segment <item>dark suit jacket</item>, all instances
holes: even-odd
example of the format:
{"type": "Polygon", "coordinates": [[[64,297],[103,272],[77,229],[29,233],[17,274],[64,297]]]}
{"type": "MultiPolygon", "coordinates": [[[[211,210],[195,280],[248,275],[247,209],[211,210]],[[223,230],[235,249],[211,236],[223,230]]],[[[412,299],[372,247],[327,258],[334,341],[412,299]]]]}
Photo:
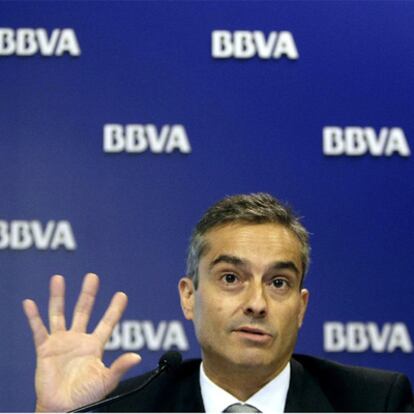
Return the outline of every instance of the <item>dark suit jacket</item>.
{"type": "MultiPolygon", "coordinates": [[[[401,374],[371,369],[348,366],[304,355],[295,355],[291,361],[291,379],[286,403],[285,412],[404,412],[413,411],[414,406],[411,388],[407,377],[401,374]]],[[[204,412],[203,404],[199,382],[199,372],[200,360],[191,360],[183,363],[172,373],[164,373],[142,391],[127,397],[106,407],[104,411],[111,412],[204,412]]],[[[120,384],[113,394],[118,394],[134,388],[145,381],[151,373],[147,373],[141,376],[130,379],[120,384]]]]}

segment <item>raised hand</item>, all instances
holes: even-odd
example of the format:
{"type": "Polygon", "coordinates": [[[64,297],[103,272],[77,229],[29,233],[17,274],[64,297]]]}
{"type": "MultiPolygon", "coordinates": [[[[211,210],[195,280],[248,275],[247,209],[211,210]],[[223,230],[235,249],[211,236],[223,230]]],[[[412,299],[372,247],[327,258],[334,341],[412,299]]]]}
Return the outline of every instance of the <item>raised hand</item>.
{"type": "Polygon", "coordinates": [[[37,399],[36,411],[47,412],[61,412],[68,411],[99,400],[103,398],[116,387],[122,375],[133,366],[139,363],[141,359],[138,354],[127,353],[117,358],[110,367],[106,367],[102,361],[104,347],[114,328],[120,319],[127,305],[127,297],[123,292],[118,292],[114,295],[108,308],[93,332],[89,335],[86,331],[99,285],[99,279],[97,275],[89,273],[85,276],[80,294],[73,315],[72,326],[67,330],[64,310],[65,288],[65,282],[62,276],[56,275],[51,278],[50,285],[49,314],[49,332],[44,324],[39,314],[37,306],[34,301],[27,299],[23,301],[23,308],[29,322],[33,334],[37,358],[37,364],[35,378],[35,386],[37,399]]]}

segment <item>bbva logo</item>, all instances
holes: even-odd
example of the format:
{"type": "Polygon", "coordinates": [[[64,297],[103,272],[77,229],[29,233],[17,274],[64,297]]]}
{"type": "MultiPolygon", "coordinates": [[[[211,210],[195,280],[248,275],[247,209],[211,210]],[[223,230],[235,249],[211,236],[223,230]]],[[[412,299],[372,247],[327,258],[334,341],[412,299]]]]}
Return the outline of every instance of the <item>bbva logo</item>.
{"type": "Polygon", "coordinates": [[[75,250],[77,247],[71,224],[67,221],[48,221],[44,226],[40,221],[36,220],[29,221],[17,220],[8,221],[0,220],[0,250],[8,249],[15,250],[25,250],[33,247],[39,250],[55,250],[62,248],[69,250],[75,250]]]}
{"type": "Polygon", "coordinates": [[[104,124],[103,141],[103,151],[109,153],[118,153],[124,151],[130,153],[141,153],[148,150],[154,153],[171,153],[176,150],[186,154],[191,152],[191,146],[185,129],[183,125],[164,125],[158,130],[156,126],[152,124],[140,125],[142,124],[130,124],[125,126],[117,124],[104,124]]]}
{"type": "Polygon", "coordinates": [[[409,157],[411,153],[410,148],[403,130],[397,127],[389,128],[384,127],[380,129],[378,135],[373,127],[362,127],[352,126],[343,128],[332,126],[323,128],[323,154],[329,156],[338,156],[342,155],[353,156],[361,156],[368,154],[376,157],[383,156],[389,157],[395,154],[404,157],[409,157]]]}
{"type": "Polygon", "coordinates": [[[249,31],[241,30],[232,32],[224,30],[216,30],[212,32],[212,57],[221,59],[230,58],[247,59],[252,58],[257,55],[260,59],[278,59],[284,57],[291,59],[298,59],[299,55],[293,36],[290,31],[271,32],[266,36],[262,31],[249,31]]]}
{"type": "Polygon", "coordinates": [[[364,352],[370,350],[379,353],[391,353],[399,350],[405,353],[409,353],[413,352],[413,347],[409,332],[406,325],[402,322],[390,323],[385,323],[381,328],[377,323],[371,322],[364,323],[360,322],[350,322],[346,323],[338,322],[324,322],[324,350],[327,352],[364,352]]]}
{"type": "Polygon", "coordinates": [[[70,28],[65,28],[61,29],[57,28],[53,29],[49,36],[47,29],[41,28],[34,29],[32,28],[21,28],[17,29],[7,28],[0,28],[0,56],[8,56],[12,55],[25,56],[31,56],[39,53],[43,56],[62,56],[65,52],[72,56],[80,56],[81,50],[74,30],[70,28]]]}
{"type": "Polygon", "coordinates": [[[133,351],[139,350],[145,347],[151,351],[176,349],[180,351],[185,351],[189,349],[188,341],[182,323],[176,320],[168,321],[160,321],[157,325],[153,321],[143,320],[145,321],[127,320],[117,324],[110,338],[105,347],[106,350],[116,350],[120,349],[124,350],[133,351]]]}

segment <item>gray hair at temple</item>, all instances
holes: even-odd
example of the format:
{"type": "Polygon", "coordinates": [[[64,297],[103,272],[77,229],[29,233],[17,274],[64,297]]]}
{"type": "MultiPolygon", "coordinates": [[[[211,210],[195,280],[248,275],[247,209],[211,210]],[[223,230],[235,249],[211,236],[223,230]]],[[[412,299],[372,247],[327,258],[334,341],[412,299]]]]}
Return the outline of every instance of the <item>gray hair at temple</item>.
{"type": "Polygon", "coordinates": [[[282,203],[271,195],[266,193],[252,193],[252,194],[228,196],[218,202],[208,209],[194,229],[190,241],[187,259],[187,276],[193,279],[195,288],[198,286],[198,267],[200,259],[205,252],[208,246],[204,237],[206,233],[215,228],[231,223],[244,223],[253,224],[276,223],[284,226],[295,234],[302,246],[301,253],[302,268],[303,272],[301,280],[301,287],[303,284],[304,278],[308,269],[310,261],[310,254],[309,233],[301,223],[290,207],[282,203]]]}

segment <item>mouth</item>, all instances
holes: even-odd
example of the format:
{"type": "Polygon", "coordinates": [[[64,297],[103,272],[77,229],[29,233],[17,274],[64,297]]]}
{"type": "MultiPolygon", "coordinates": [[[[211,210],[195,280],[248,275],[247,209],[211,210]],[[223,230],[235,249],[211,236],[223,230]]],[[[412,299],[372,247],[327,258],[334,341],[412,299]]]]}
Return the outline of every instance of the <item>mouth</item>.
{"type": "Polygon", "coordinates": [[[243,326],[238,328],[233,331],[237,336],[244,340],[257,343],[264,344],[270,342],[272,338],[271,334],[259,328],[246,326],[243,326]]]}

